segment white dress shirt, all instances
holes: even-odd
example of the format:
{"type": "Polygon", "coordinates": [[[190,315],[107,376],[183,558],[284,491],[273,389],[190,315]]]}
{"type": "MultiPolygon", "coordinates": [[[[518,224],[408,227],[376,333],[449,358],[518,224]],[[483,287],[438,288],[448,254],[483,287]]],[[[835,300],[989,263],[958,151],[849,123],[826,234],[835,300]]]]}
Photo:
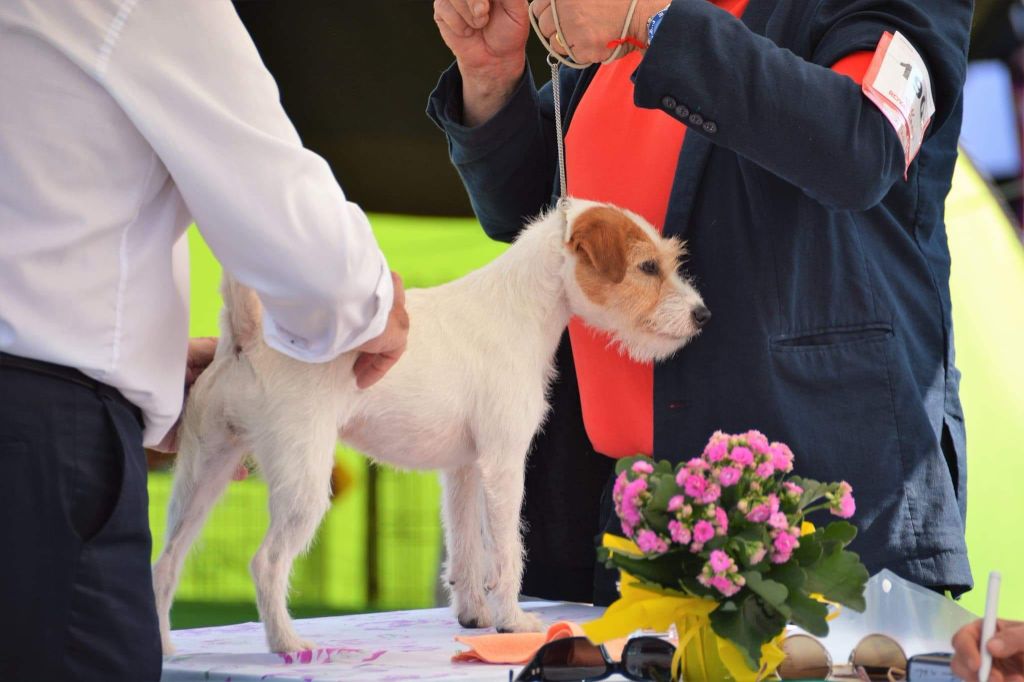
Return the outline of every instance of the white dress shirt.
{"type": "Polygon", "coordinates": [[[277,89],[229,0],[3,0],[0,4],[0,351],[74,367],[116,388],[144,411],[146,444],[158,442],[180,413],[187,342],[188,260],[184,231],[193,219],[225,270],[258,293],[265,307],[264,330],[268,344],[302,361],[326,361],[382,333],[392,304],[392,285],[388,268],[361,209],[347,201],[324,160],[305,149],[280,104],[277,89]]]}

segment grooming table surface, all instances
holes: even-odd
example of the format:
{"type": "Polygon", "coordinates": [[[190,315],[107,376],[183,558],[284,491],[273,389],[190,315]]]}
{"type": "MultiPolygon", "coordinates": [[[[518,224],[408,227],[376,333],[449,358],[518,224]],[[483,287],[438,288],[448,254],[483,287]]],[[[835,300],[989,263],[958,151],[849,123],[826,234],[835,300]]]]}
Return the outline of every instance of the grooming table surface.
{"type": "MultiPolygon", "coordinates": [[[[510,669],[518,672],[522,665],[493,665],[474,663],[450,663],[451,655],[468,647],[454,641],[453,636],[483,634],[494,630],[469,630],[461,628],[450,611],[445,608],[299,620],[294,623],[299,635],[316,643],[319,649],[297,654],[268,654],[262,624],[252,623],[171,632],[177,653],[164,659],[162,682],[206,681],[245,682],[264,680],[293,680],[307,682],[341,682],[428,680],[508,681],[510,669]]],[[[602,608],[572,604],[545,602],[526,602],[524,608],[539,615],[547,625],[563,619],[583,623],[601,616],[602,608]]]]}

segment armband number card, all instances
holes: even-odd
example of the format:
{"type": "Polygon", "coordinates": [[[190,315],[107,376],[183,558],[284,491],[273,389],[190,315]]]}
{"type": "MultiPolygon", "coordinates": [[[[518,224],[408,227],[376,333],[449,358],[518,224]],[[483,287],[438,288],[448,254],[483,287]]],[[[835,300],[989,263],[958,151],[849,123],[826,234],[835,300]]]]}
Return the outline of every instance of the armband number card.
{"type": "Polygon", "coordinates": [[[905,176],[922,145],[925,133],[935,113],[935,106],[929,73],[919,53],[901,33],[884,32],[862,85],[863,92],[884,114],[896,130],[905,154],[905,176]]]}

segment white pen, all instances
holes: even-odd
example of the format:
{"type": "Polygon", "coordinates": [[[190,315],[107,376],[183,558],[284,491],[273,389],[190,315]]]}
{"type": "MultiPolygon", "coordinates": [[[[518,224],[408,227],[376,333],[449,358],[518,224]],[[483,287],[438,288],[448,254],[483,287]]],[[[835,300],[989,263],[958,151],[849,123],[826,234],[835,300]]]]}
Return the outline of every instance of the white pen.
{"type": "Polygon", "coordinates": [[[989,575],[987,590],[986,603],[981,636],[981,664],[979,672],[979,682],[988,682],[992,666],[992,657],[988,650],[988,644],[996,630],[999,594],[1002,575],[997,571],[992,571],[989,575]]]}

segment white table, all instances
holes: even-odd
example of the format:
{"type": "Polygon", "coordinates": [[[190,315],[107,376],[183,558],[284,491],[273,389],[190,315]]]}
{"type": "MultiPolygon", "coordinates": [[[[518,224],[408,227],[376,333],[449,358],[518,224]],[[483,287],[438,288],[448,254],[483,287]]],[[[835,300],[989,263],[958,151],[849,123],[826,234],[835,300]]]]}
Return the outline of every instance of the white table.
{"type": "MultiPolygon", "coordinates": [[[[469,630],[461,628],[448,608],[298,620],[294,625],[300,635],[315,642],[320,648],[308,654],[268,654],[262,624],[252,623],[171,632],[177,653],[164,659],[162,682],[181,682],[197,680],[224,682],[247,682],[261,680],[293,680],[307,682],[344,682],[420,680],[508,681],[510,668],[517,671],[521,666],[449,662],[454,652],[468,648],[454,641],[453,636],[483,634],[494,630],[469,630]]],[[[583,623],[601,616],[602,608],[581,605],[545,602],[523,603],[525,609],[539,614],[547,625],[563,619],[583,623]]]]}

